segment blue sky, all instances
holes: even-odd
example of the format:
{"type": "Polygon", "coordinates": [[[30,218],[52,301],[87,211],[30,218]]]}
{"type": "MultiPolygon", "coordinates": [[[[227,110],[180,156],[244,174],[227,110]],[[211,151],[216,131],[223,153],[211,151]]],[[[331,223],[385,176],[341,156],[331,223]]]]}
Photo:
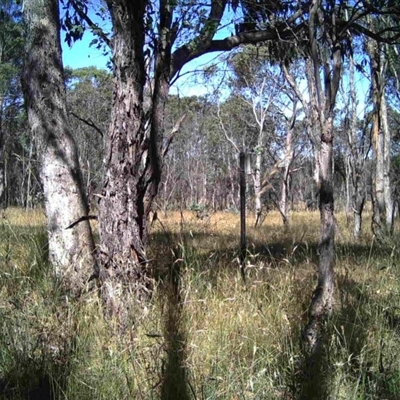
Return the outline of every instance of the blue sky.
{"type": "Polygon", "coordinates": [[[108,57],[105,57],[100,50],[97,50],[94,46],[90,47],[89,44],[93,39],[93,35],[88,30],[83,36],[82,40],[75,42],[71,48],[65,43],[64,38],[64,34],[62,34],[62,40],[63,62],[65,67],[80,68],[92,66],[95,66],[102,69],[106,69],[106,65],[108,61],[108,57]]]}
{"type": "MultiPolygon", "coordinates": [[[[103,55],[101,50],[97,50],[94,46],[89,46],[94,37],[88,30],[81,40],[73,44],[71,49],[64,40],[64,35],[62,35],[62,40],[63,62],[65,67],[80,68],[94,66],[106,70],[109,57],[103,55]]],[[[184,96],[197,95],[202,95],[206,94],[208,90],[205,86],[204,82],[196,82],[196,74],[190,72],[201,69],[209,63],[215,61],[217,54],[208,54],[186,65],[182,71],[183,76],[171,87],[171,93],[176,94],[180,94],[184,96]]]]}
{"type": "MultiPolygon", "coordinates": [[[[109,58],[103,55],[101,50],[97,50],[94,46],[90,47],[90,44],[94,37],[91,32],[87,30],[81,40],[73,44],[71,49],[64,40],[65,34],[62,30],[62,38],[63,62],[65,67],[80,68],[94,66],[99,68],[106,69],[109,58]]],[[[171,87],[170,94],[180,94],[181,96],[204,95],[208,93],[212,88],[206,85],[203,79],[201,79],[200,74],[191,73],[195,71],[199,72],[208,64],[213,63],[217,63],[218,53],[207,54],[185,65],[181,72],[182,77],[171,87]]],[[[228,27],[232,28],[232,23],[233,17],[232,12],[228,10],[221,21],[223,28],[217,33],[215,38],[220,39],[232,34],[228,27]]],[[[109,23],[102,21],[90,10],[90,17],[107,31],[109,28],[109,23]]]]}
{"type": "MultiPolygon", "coordinates": [[[[183,75],[171,88],[169,93],[182,96],[200,96],[208,94],[219,84],[220,77],[214,80],[214,82],[208,84],[202,79],[201,74],[196,74],[195,71],[199,72],[208,64],[218,62],[218,53],[207,54],[185,65],[181,73],[183,75]]],[[[94,38],[90,31],[86,31],[83,37],[83,39],[73,44],[71,48],[64,42],[64,35],[62,35],[63,61],[65,66],[76,68],[95,66],[99,68],[106,69],[107,62],[109,61],[109,57],[103,55],[101,50],[97,50],[94,46],[90,47],[89,44],[94,38]]],[[[359,118],[365,113],[365,100],[368,95],[368,83],[364,77],[357,73],[357,88],[359,100],[358,109],[359,118]]],[[[339,93],[337,105],[339,109],[343,101],[339,93]]],[[[218,37],[226,36],[227,32],[219,33],[218,37]]],[[[305,81],[302,88],[306,88],[305,81]]],[[[220,61],[218,67],[222,67],[220,61]]],[[[226,86],[223,90],[227,90],[226,86]]]]}

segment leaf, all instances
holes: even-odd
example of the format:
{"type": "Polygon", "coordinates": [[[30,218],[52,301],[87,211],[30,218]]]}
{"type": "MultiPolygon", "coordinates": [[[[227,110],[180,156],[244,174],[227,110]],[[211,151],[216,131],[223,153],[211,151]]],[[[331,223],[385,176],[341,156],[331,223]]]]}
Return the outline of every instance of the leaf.
{"type": "Polygon", "coordinates": [[[89,43],[89,47],[91,47],[96,44],[98,44],[99,40],[95,38],[96,39],[94,39],[89,43]]]}

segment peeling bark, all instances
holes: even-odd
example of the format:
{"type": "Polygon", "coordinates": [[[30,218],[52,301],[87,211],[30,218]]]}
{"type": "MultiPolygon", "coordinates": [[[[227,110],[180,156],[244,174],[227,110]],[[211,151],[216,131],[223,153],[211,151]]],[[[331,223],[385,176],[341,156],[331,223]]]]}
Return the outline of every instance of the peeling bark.
{"type": "Polygon", "coordinates": [[[145,280],[147,232],[146,228],[148,215],[145,209],[144,199],[146,186],[143,180],[143,170],[149,150],[143,99],[146,79],[143,49],[145,37],[143,17],[147,1],[140,1],[136,4],[126,1],[109,2],[114,27],[113,48],[114,78],[114,89],[111,122],[106,141],[106,173],[99,210],[100,244],[100,255],[102,267],[103,294],[110,311],[116,314],[124,313],[124,303],[121,297],[123,292],[132,285],[140,292],[146,292],[149,284],[145,280]]]}

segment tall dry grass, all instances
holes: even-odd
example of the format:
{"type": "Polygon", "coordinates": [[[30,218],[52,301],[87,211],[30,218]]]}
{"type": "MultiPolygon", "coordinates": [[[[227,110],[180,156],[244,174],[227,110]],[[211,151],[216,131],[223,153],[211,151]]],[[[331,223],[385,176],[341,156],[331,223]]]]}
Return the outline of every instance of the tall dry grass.
{"type": "Polygon", "coordinates": [[[26,212],[14,209],[5,211],[0,227],[0,398],[7,399],[217,399],[400,399],[400,393],[400,280],[398,234],[384,243],[375,243],[366,225],[361,241],[354,243],[344,216],[338,215],[336,275],[336,313],[326,327],[324,351],[317,366],[307,366],[302,350],[301,331],[307,319],[307,309],[315,284],[318,255],[319,218],[317,213],[294,213],[292,229],[284,230],[277,212],[269,214],[261,228],[254,229],[252,219],[248,220],[248,248],[245,283],[240,273],[238,260],[239,220],[236,214],[218,213],[201,222],[190,212],[160,215],[161,223],[156,221],[151,230],[150,258],[157,280],[157,288],[152,300],[144,307],[132,301],[130,324],[122,329],[115,321],[104,318],[101,303],[96,293],[89,293],[74,301],[59,288],[47,263],[45,221],[42,211],[26,212]]]}

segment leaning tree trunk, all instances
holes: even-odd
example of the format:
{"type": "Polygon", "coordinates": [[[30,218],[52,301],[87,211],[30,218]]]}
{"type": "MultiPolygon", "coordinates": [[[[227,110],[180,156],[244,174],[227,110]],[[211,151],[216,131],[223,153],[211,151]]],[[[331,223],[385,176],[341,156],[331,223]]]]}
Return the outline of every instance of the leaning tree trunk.
{"type": "Polygon", "coordinates": [[[331,314],[333,310],[334,268],[334,257],[335,253],[334,242],[334,226],[335,228],[334,215],[333,180],[332,163],[333,165],[333,129],[332,118],[324,123],[323,132],[321,136],[321,146],[319,156],[320,163],[319,168],[320,175],[319,179],[320,183],[319,202],[321,222],[320,243],[319,248],[320,258],[319,263],[317,288],[314,292],[311,304],[309,310],[309,323],[305,330],[306,339],[310,348],[314,349],[318,342],[323,323],[331,314]]]}
{"type": "Polygon", "coordinates": [[[94,272],[95,263],[93,257],[94,246],[89,222],[85,218],[71,228],[66,228],[83,217],[87,216],[88,209],[83,188],[76,146],[70,131],[66,107],[66,97],[62,65],[59,29],[59,5],[57,0],[24,0],[24,17],[26,28],[25,64],[23,71],[22,81],[29,123],[33,135],[37,141],[40,152],[40,176],[44,192],[49,248],[49,258],[54,267],[55,273],[65,286],[75,291],[85,284],[94,272]]]}
{"type": "MultiPolygon", "coordinates": [[[[309,26],[310,52],[314,73],[308,77],[316,92],[310,99],[313,111],[316,115],[314,119],[318,124],[314,126],[320,129],[320,145],[318,161],[319,179],[319,204],[321,224],[320,233],[318,279],[317,286],[314,292],[309,309],[309,321],[304,332],[311,360],[316,356],[323,343],[322,336],[324,324],[332,314],[334,303],[334,274],[335,252],[335,229],[333,171],[334,113],[337,93],[341,79],[342,63],[342,52],[340,44],[341,38],[336,36],[337,30],[325,24],[319,27],[323,29],[332,52],[329,58],[321,59],[324,52],[318,52],[319,44],[317,37],[317,23],[322,22],[318,19],[321,9],[321,1],[315,1],[310,10],[309,26]],[[324,86],[321,77],[321,66],[323,70],[324,86]]],[[[330,22],[335,26],[335,18],[332,13],[330,22]]]]}

